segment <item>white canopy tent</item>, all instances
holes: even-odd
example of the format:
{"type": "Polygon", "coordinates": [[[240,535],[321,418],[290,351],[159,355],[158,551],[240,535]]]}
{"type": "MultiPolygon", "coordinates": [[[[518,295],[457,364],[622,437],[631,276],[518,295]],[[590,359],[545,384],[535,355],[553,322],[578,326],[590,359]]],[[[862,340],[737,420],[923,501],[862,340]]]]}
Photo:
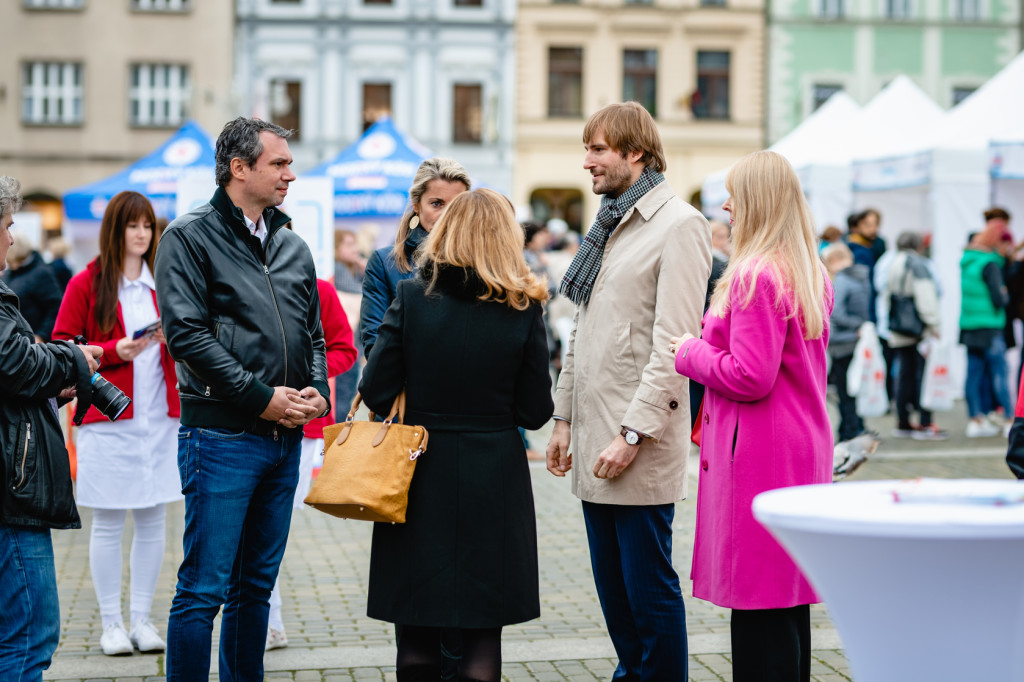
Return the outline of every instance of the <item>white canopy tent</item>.
{"type": "MultiPolygon", "coordinates": [[[[813,214],[819,232],[830,224],[844,225],[852,203],[850,184],[850,149],[846,138],[862,110],[845,92],[837,92],[796,128],[773,145],[771,149],[785,156],[796,169],[813,214]]],[[[706,177],[702,189],[702,207],[706,216],[721,219],[726,218],[720,206],[728,196],[725,186],[726,169],[706,177]]]]}
{"type": "MultiPolygon", "coordinates": [[[[1024,129],[1015,140],[992,141],[989,146],[989,170],[991,178],[991,205],[1005,208],[1012,216],[1011,228],[1018,242],[1024,234],[1024,198],[1024,129]]],[[[1024,116],[1020,116],[1020,123],[1024,127],[1024,116]]]]}

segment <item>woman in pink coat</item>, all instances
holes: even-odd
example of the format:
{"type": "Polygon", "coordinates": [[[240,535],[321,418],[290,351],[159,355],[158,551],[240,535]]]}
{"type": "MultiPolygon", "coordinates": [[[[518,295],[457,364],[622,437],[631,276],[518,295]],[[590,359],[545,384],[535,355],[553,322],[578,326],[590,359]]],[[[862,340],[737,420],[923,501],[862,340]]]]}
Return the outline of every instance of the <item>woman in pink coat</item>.
{"type": "Polygon", "coordinates": [[[734,254],[712,297],[700,340],[688,334],[672,339],[677,371],[705,385],[699,486],[692,574],[694,596],[733,610],[731,624],[734,682],[810,680],[810,633],[809,604],[820,601],[793,561],[752,515],[751,502],[759,492],[783,487],[831,481],[832,431],[826,409],[826,352],[832,289],[818,259],[812,219],[795,172],[783,156],[763,150],[743,158],[731,170],[725,182],[731,196],[722,207],[732,215],[734,254]]]}

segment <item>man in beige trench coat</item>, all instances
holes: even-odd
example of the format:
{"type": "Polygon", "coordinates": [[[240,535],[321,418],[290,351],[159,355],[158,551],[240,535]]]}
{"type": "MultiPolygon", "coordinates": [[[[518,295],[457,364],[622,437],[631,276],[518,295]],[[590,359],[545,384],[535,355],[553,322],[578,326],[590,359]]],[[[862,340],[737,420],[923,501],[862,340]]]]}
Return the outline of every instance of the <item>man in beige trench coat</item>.
{"type": "Polygon", "coordinates": [[[573,470],[573,491],[582,501],[596,586],[609,633],[620,661],[612,680],[686,681],[687,647],[684,606],[678,578],[670,559],[675,502],[685,497],[690,427],[686,379],[675,372],[669,338],[683,330],[698,336],[711,260],[710,226],[701,214],[676,196],[661,174],[666,166],[660,135],[650,114],[634,102],[607,106],[590,117],[584,129],[585,169],[591,173],[593,193],[603,195],[600,209],[559,290],[577,304],[572,334],[555,395],[555,428],[547,449],[547,468],[557,477],[573,470]]]}

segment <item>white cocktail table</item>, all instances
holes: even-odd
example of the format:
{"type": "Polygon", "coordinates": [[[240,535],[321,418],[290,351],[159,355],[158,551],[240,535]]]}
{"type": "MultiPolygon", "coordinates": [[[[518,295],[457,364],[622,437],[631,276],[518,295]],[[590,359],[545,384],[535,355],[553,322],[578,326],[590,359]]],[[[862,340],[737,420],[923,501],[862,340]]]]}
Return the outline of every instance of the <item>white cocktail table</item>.
{"type": "Polygon", "coordinates": [[[774,490],[756,496],[752,513],[785,547],[823,598],[842,638],[855,682],[1019,682],[1024,680],[1024,504],[993,505],[967,503],[957,496],[1020,496],[1024,482],[991,480],[938,481],[931,502],[895,502],[894,489],[918,493],[932,489],[906,481],[876,481],[804,486],[774,490]]]}

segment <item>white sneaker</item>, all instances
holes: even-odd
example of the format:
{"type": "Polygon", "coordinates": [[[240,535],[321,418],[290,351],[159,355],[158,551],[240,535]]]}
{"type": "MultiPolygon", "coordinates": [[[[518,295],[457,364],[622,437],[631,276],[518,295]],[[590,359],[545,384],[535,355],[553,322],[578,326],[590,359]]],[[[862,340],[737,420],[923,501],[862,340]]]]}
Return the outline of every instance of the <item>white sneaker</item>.
{"type": "Polygon", "coordinates": [[[265,650],[279,649],[287,647],[288,642],[286,634],[283,628],[280,631],[272,627],[268,629],[265,650]]]}
{"type": "Polygon", "coordinates": [[[985,419],[973,419],[968,422],[965,435],[969,438],[978,438],[999,436],[1001,428],[985,419]]]}
{"type": "Polygon", "coordinates": [[[121,623],[114,623],[107,627],[101,637],[100,644],[103,653],[108,656],[129,655],[133,654],[133,646],[126,631],[121,623]]]}
{"type": "Polygon", "coordinates": [[[129,637],[132,644],[141,652],[161,652],[165,650],[166,645],[159,635],[154,625],[147,619],[138,621],[132,625],[129,637]]]}

